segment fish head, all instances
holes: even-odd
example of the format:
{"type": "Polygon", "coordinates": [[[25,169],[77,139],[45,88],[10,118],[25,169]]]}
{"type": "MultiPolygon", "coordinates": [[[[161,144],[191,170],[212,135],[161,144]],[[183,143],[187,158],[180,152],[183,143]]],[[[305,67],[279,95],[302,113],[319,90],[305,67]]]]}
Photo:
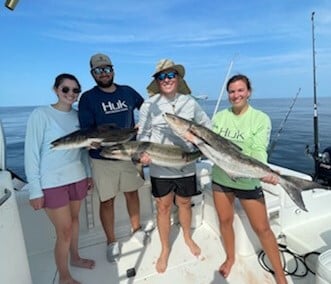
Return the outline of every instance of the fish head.
{"type": "Polygon", "coordinates": [[[177,133],[178,135],[182,136],[187,132],[190,130],[192,122],[179,116],[172,114],[168,113],[164,113],[163,116],[166,121],[173,131],[177,133]]]}
{"type": "Polygon", "coordinates": [[[185,140],[195,144],[197,144],[201,141],[199,137],[194,133],[192,131],[192,126],[193,128],[195,124],[194,122],[181,117],[173,114],[167,113],[166,112],[163,116],[166,121],[173,131],[179,136],[185,140]]]}
{"type": "Polygon", "coordinates": [[[59,138],[51,142],[50,148],[56,150],[62,150],[80,148],[89,146],[90,141],[88,141],[88,136],[87,138],[83,131],[78,130],[73,132],[59,138]]]}

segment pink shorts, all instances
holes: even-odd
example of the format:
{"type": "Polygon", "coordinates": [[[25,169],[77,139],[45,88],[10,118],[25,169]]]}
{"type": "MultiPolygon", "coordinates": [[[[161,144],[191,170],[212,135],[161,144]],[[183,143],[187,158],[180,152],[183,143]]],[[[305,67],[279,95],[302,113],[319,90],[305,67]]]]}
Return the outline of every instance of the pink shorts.
{"type": "Polygon", "coordinates": [[[72,201],[76,201],[84,199],[86,197],[88,189],[88,184],[87,179],[83,179],[83,180],[73,183],[57,187],[43,189],[44,197],[44,208],[48,208],[53,209],[62,207],[68,205],[72,201]]]}

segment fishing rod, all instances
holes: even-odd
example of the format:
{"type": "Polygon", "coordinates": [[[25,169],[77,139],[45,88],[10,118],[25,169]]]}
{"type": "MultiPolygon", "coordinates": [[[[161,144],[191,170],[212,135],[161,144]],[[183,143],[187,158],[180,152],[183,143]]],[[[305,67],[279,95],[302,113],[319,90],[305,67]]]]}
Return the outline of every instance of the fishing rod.
{"type": "Polygon", "coordinates": [[[314,181],[324,184],[331,185],[331,146],[326,148],[321,154],[319,148],[319,144],[318,119],[317,104],[316,79],[316,69],[315,56],[316,54],[315,49],[315,45],[314,18],[315,12],[312,12],[311,18],[312,24],[312,46],[313,68],[313,75],[314,109],[314,115],[313,119],[314,127],[314,150],[312,153],[308,144],[306,147],[306,153],[312,157],[314,161],[315,170],[313,176],[314,181]]]}
{"type": "Polygon", "coordinates": [[[280,135],[291,112],[294,105],[301,90],[301,88],[299,88],[299,89],[292,101],[292,102],[288,111],[280,125],[277,133],[274,135],[274,139],[272,139],[272,142],[269,147],[268,152],[269,159],[275,147],[277,142],[280,135]]]}
{"type": "Polygon", "coordinates": [[[316,87],[316,69],[315,54],[316,56],[315,49],[315,34],[314,29],[315,31],[314,22],[314,18],[315,12],[312,12],[311,18],[312,24],[312,48],[313,68],[313,85],[314,105],[314,115],[313,119],[314,127],[314,149],[313,156],[315,165],[315,169],[314,178],[316,178],[318,174],[319,167],[319,163],[318,162],[320,154],[319,153],[318,124],[317,102],[316,87]]]}

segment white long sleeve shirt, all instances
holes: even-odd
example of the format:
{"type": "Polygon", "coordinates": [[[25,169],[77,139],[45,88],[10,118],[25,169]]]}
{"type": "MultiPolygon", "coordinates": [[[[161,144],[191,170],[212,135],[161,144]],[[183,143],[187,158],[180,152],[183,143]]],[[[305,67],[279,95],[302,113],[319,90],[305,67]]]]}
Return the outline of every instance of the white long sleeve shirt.
{"type": "MultiPolygon", "coordinates": [[[[163,95],[157,94],[145,101],[141,107],[139,115],[139,129],[137,139],[141,141],[147,141],[165,144],[176,145],[181,147],[186,151],[194,151],[194,146],[189,142],[185,141],[172,131],[163,117],[163,114],[167,112],[172,113],[205,126],[211,129],[211,122],[209,118],[194,98],[189,95],[176,94],[174,98],[170,100],[163,95]]],[[[194,175],[196,170],[195,164],[194,162],[180,169],[167,167],[163,167],[153,164],[150,165],[150,174],[152,177],[167,178],[172,178],[185,177],[194,175]]]]}
{"type": "Polygon", "coordinates": [[[43,196],[42,189],[60,186],[80,181],[90,175],[90,170],[87,159],[87,151],[84,149],[54,150],[50,148],[52,141],[79,129],[79,125],[77,111],[73,109],[69,112],[60,111],[50,106],[42,106],[33,110],[28,120],[27,125],[25,141],[25,155],[24,159],[26,176],[29,184],[28,186],[30,193],[30,199],[38,198],[43,196]]]}

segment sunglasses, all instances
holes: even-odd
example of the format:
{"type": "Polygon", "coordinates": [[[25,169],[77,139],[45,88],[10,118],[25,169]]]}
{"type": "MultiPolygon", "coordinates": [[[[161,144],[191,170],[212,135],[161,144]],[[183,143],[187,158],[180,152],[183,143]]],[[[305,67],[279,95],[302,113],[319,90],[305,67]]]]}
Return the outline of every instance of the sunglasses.
{"type": "Polygon", "coordinates": [[[156,76],[156,79],[160,81],[162,81],[166,79],[166,78],[171,79],[172,79],[176,77],[178,73],[173,71],[171,72],[165,73],[161,73],[156,76]]]}
{"type": "Polygon", "coordinates": [[[65,86],[60,90],[64,93],[67,94],[70,90],[74,93],[77,94],[81,92],[80,88],[76,88],[70,89],[69,87],[65,86]]]}
{"type": "Polygon", "coordinates": [[[112,66],[108,66],[104,67],[97,67],[92,70],[95,73],[93,74],[99,75],[103,73],[108,74],[112,73],[113,71],[113,70],[112,66]]]}

